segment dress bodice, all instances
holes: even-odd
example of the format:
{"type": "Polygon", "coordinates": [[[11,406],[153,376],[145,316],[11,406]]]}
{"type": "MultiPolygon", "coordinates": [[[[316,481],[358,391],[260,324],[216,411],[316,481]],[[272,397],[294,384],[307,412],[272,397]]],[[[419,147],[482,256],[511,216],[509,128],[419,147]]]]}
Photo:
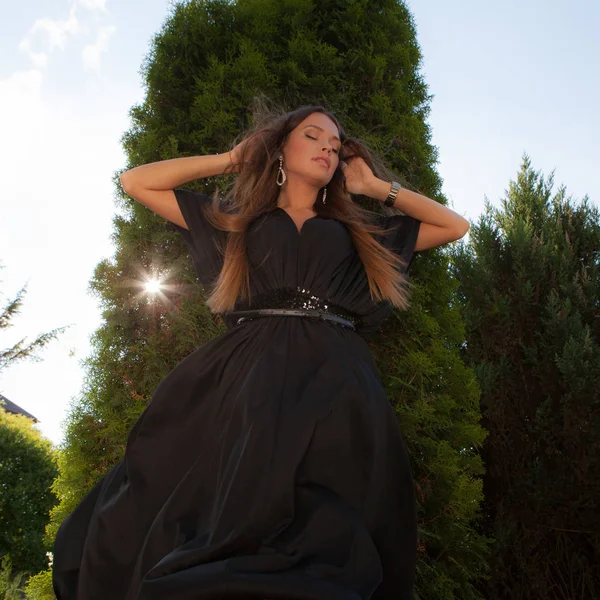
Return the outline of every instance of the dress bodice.
{"type": "MultiPolygon", "coordinates": [[[[247,254],[250,271],[250,290],[252,298],[274,290],[301,288],[344,309],[359,319],[358,334],[376,331],[391,311],[393,307],[387,302],[374,302],[370,294],[366,273],[346,225],[337,220],[317,215],[306,220],[300,232],[290,215],[284,209],[278,208],[260,215],[250,224],[247,234],[247,254]]],[[[222,268],[222,257],[216,245],[224,242],[227,233],[214,228],[203,215],[204,206],[212,201],[208,195],[177,188],[175,192],[179,206],[188,226],[188,230],[175,225],[187,245],[200,283],[206,286],[214,281],[222,268]]],[[[385,228],[395,227],[394,231],[378,239],[385,246],[401,256],[410,268],[421,221],[407,215],[377,215],[377,224],[385,228]]],[[[237,301],[234,310],[244,310],[250,307],[247,301],[237,301]]],[[[235,321],[224,316],[224,322],[231,328],[235,321]]]]}

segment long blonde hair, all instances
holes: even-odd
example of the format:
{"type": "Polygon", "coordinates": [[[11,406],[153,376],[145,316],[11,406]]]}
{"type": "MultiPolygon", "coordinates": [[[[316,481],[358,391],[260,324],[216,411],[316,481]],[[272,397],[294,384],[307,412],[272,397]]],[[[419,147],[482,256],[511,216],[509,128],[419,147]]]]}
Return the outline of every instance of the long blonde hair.
{"type": "MultiPolygon", "coordinates": [[[[238,175],[231,189],[221,198],[218,191],[214,195],[212,203],[206,207],[206,218],[216,228],[227,232],[225,248],[219,248],[223,256],[223,266],[219,276],[210,289],[206,302],[212,313],[221,313],[233,310],[237,299],[248,299],[250,295],[249,268],[246,251],[246,233],[249,225],[259,214],[277,209],[277,199],[280,189],[276,182],[279,165],[278,158],[289,135],[304,119],[314,112],[320,112],[328,116],[337,125],[341,139],[340,162],[356,156],[362,157],[377,177],[389,181],[403,181],[385,167],[382,161],[359,139],[348,137],[334,115],[322,106],[302,106],[290,112],[269,109],[261,97],[255,97],[253,105],[254,126],[239,138],[246,141],[240,148],[238,175]]],[[[377,302],[386,300],[402,310],[407,308],[411,284],[402,272],[406,266],[399,256],[381,245],[373,236],[391,232],[374,224],[371,217],[377,213],[359,206],[345,189],[345,178],[339,165],[327,187],[326,205],[320,201],[322,190],[313,208],[318,215],[339,220],[347,226],[353,243],[364,266],[372,299],[377,302]]],[[[386,214],[399,214],[398,210],[382,207],[386,214]]]]}

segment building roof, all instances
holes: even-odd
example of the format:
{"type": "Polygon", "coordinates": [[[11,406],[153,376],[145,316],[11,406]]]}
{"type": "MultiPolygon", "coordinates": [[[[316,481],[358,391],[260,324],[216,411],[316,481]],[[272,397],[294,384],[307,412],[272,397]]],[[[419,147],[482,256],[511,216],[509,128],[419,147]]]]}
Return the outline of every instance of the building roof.
{"type": "Polygon", "coordinates": [[[13,414],[18,414],[23,415],[31,419],[35,422],[39,422],[39,420],[35,417],[17,405],[1,394],[0,395],[0,408],[2,408],[6,411],[13,414]]]}

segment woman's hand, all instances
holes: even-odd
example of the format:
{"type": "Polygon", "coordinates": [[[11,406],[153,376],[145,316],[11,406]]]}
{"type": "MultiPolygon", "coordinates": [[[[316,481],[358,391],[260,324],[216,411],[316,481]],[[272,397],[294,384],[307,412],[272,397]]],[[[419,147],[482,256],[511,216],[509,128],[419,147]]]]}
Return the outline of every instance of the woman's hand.
{"type": "Polygon", "coordinates": [[[238,144],[230,151],[228,153],[232,168],[231,171],[235,173],[239,173],[241,169],[241,154],[242,148],[247,141],[247,138],[238,144]]]}
{"type": "Polygon", "coordinates": [[[369,184],[375,179],[374,174],[363,158],[354,156],[348,159],[348,162],[341,161],[340,166],[344,174],[346,181],[346,189],[350,194],[361,195],[368,195],[369,184]]]}

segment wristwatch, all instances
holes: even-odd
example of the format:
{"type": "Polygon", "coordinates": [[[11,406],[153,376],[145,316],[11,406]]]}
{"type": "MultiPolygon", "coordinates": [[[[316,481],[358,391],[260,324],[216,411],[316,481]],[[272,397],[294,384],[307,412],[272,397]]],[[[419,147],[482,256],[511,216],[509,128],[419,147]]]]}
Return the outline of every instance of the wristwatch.
{"type": "Polygon", "coordinates": [[[398,191],[402,186],[397,182],[393,181],[391,184],[391,189],[388,196],[384,202],[384,206],[393,207],[398,191]]]}

